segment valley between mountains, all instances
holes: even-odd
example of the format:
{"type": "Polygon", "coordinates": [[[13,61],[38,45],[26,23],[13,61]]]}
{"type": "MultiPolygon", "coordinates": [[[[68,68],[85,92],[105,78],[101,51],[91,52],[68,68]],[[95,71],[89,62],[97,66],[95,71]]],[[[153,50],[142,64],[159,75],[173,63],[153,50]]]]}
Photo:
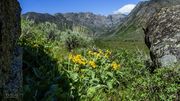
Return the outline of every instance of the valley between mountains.
{"type": "Polygon", "coordinates": [[[180,78],[179,71],[180,50],[179,52],[180,36],[179,34],[180,28],[179,18],[180,0],[146,0],[138,3],[128,16],[123,14],[100,15],[89,12],[84,12],[74,13],[76,12],[49,14],[45,13],[29,12],[21,15],[21,29],[22,33],[17,44],[23,48],[23,57],[22,61],[23,65],[23,96],[25,101],[108,101],[179,101],[180,97],[179,91],[180,92],[179,82],[180,78]]]}
{"type": "Polygon", "coordinates": [[[152,0],[150,1],[142,1],[137,4],[137,5],[129,15],[119,14],[114,14],[106,16],[94,14],[90,12],[70,13],[57,13],[53,15],[40,13],[32,12],[27,13],[22,15],[22,18],[28,20],[33,20],[36,24],[48,22],[53,23],[57,25],[58,29],[63,30],[68,30],[66,29],[74,30],[81,29],[85,32],[84,33],[96,40],[97,45],[101,47],[101,46],[109,48],[113,47],[114,48],[118,48],[120,47],[132,49],[130,48],[137,48],[145,50],[143,51],[148,51],[144,43],[144,35],[143,28],[145,28],[148,22],[156,12],[158,12],[162,7],[166,7],[180,3],[179,2],[179,0],[152,0]],[[110,44],[113,43],[113,46],[110,44]]]}

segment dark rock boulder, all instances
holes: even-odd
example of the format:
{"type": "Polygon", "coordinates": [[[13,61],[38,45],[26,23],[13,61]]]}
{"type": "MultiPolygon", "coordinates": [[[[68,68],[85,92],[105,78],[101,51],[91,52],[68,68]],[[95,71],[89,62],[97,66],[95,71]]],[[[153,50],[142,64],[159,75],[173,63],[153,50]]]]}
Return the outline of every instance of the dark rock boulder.
{"type": "Polygon", "coordinates": [[[19,3],[16,1],[18,0],[1,0],[0,3],[0,100],[6,100],[11,101],[11,99],[21,100],[18,98],[20,98],[19,91],[20,91],[22,78],[20,76],[21,79],[18,84],[9,84],[19,79],[14,80],[14,76],[16,77],[20,75],[21,75],[21,65],[19,65],[19,63],[21,64],[21,53],[18,53],[18,55],[14,55],[17,53],[15,46],[16,47],[17,40],[21,32],[20,19],[20,15],[21,9],[19,3]],[[12,90],[12,89],[16,91],[17,92],[9,91],[12,90]],[[14,88],[15,87],[17,88],[14,88]],[[7,88],[9,89],[6,89],[7,88]]]}
{"type": "Polygon", "coordinates": [[[180,60],[180,5],[175,5],[177,6],[166,7],[161,9],[159,13],[158,13],[153,16],[152,20],[149,21],[146,29],[144,29],[145,35],[145,42],[148,47],[150,50],[150,55],[153,62],[154,67],[160,67],[160,66],[164,67],[174,65],[174,63],[178,63],[180,60]]]}

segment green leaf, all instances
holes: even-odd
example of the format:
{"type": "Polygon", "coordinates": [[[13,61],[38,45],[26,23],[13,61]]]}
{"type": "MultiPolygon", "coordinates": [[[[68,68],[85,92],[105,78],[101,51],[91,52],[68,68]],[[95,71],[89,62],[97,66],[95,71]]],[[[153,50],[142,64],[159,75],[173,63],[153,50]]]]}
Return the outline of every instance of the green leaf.
{"type": "Polygon", "coordinates": [[[36,77],[40,79],[44,79],[43,75],[42,77],[40,71],[36,68],[32,68],[34,73],[36,77]]]}

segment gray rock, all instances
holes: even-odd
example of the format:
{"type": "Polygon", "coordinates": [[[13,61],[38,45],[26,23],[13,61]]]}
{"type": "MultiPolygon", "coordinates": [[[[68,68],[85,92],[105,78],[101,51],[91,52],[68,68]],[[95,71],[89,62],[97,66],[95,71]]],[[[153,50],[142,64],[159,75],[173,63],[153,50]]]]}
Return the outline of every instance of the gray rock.
{"type": "MultiPolygon", "coordinates": [[[[13,52],[16,46],[17,40],[21,32],[20,19],[20,15],[21,9],[19,3],[16,1],[18,0],[1,0],[0,3],[0,99],[7,100],[9,101],[8,94],[7,94],[5,89],[6,83],[7,82],[10,80],[12,71],[17,71],[14,69],[12,69],[12,64],[14,57],[13,52]]],[[[19,100],[19,96],[15,98],[15,99],[19,100]]],[[[20,68],[21,65],[16,66],[20,68]]],[[[17,95],[20,92],[16,92],[17,95]]],[[[16,86],[15,84],[14,86],[16,86]]],[[[17,86],[19,86],[18,84],[17,86]]],[[[12,96],[14,96],[13,94],[12,96]]],[[[21,77],[22,79],[22,76],[21,77]]]]}
{"type": "Polygon", "coordinates": [[[4,89],[5,98],[6,98],[10,99],[8,98],[14,99],[12,98],[16,99],[20,97],[22,97],[23,92],[22,91],[22,57],[23,51],[21,47],[17,46],[16,46],[13,53],[12,61],[9,75],[9,79],[5,82],[5,85],[3,89],[4,89]]]}
{"type": "Polygon", "coordinates": [[[161,62],[163,67],[168,66],[175,65],[173,64],[177,62],[177,58],[173,55],[164,55],[166,56],[161,57],[159,61],[161,62]]]}
{"type": "Polygon", "coordinates": [[[180,5],[175,5],[177,6],[173,6],[162,8],[159,13],[155,14],[149,22],[148,21],[147,27],[145,31],[145,40],[146,44],[150,50],[150,55],[155,67],[157,67],[164,66],[164,67],[172,65],[175,63],[178,63],[180,60],[180,5]]]}
{"type": "Polygon", "coordinates": [[[117,27],[113,33],[115,33],[115,35],[121,38],[122,37],[124,39],[132,39],[136,40],[143,41],[143,36],[144,36],[142,28],[146,28],[147,24],[148,21],[152,19],[153,15],[161,10],[161,8],[168,7],[175,5],[179,5],[180,4],[180,0],[141,0],[137,5],[131,12],[124,20],[124,22],[122,23],[117,27]],[[132,29],[130,32],[129,29],[132,29]],[[123,33],[126,32],[126,34],[123,33]]]}

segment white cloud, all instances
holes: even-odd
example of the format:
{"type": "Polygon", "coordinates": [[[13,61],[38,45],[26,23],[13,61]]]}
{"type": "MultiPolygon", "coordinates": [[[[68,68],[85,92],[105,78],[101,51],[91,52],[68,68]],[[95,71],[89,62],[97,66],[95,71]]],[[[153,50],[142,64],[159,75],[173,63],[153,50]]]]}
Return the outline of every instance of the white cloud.
{"type": "Polygon", "coordinates": [[[128,4],[126,5],[125,5],[116,11],[114,11],[114,14],[122,13],[123,14],[128,14],[134,9],[136,5],[134,4],[128,4]]]}

